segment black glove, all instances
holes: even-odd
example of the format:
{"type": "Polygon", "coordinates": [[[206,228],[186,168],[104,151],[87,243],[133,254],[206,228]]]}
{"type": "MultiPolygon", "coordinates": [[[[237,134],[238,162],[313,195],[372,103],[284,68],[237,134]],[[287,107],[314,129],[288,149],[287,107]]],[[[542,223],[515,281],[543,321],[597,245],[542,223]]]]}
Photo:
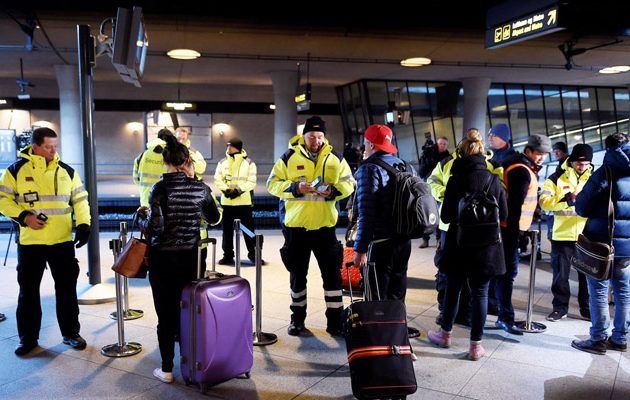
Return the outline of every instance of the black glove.
{"type": "Polygon", "coordinates": [[[76,229],[75,238],[73,243],[76,245],[76,248],[79,248],[85,245],[88,241],[90,234],[90,226],[86,224],[81,224],[76,227],[76,229]]]}

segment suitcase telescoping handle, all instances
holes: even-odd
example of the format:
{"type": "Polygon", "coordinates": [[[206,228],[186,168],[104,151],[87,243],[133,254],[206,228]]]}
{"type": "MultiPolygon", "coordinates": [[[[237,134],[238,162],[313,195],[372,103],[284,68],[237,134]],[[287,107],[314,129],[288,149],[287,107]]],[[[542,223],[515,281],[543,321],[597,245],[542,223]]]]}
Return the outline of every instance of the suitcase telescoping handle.
{"type": "Polygon", "coordinates": [[[215,269],[215,250],[217,241],[216,238],[208,238],[204,239],[201,239],[199,243],[198,249],[197,266],[197,279],[199,280],[204,277],[204,271],[202,271],[202,259],[201,252],[203,244],[212,244],[213,248],[212,267],[212,271],[216,270],[215,269]]]}
{"type": "Polygon", "coordinates": [[[350,304],[354,303],[353,302],[353,294],[352,296],[353,289],[351,285],[350,273],[350,269],[349,268],[354,265],[354,262],[352,261],[348,262],[346,262],[345,265],[348,281],[349,289],[350,301],[351,299],[350,304]]]}

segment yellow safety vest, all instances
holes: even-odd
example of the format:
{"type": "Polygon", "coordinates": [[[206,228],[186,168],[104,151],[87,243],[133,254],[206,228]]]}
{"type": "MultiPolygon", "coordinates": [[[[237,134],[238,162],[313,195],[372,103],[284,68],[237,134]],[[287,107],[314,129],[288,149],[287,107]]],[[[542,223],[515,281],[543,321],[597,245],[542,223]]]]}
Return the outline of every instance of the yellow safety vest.
{"type": "MultiPolygon", "coordinates": [[[[504,172],[504,182],[507,189],[508,187],[508,199],[509,197],[508,175],[511,170],[519,167],[525,168],[530,174],[530,181],[527,193],[521,208],[521,213],[519,221],[519,230],[523,231],[527,231],[531,226],[536,208],[538,203],[538,178],[531,168],[522,163],[516,163],[507,167],[504,172]]],[[[507,221],[501,221],[501,227],[507,227],[507,221]]]]}
{"type": "Polygon", "coordinates": [[[84,224],[90,225],[91,220],[87,193],[77,172],[68,165],[60,161],[58,153],[49,164],[44,157],[33,154],[31,146],[27,146],[20,153],[21,159],[6,169],[1,179],[0,188],[0,212],[18,223],[21,214],[28,212],[36,214],[43,213],[48,217],[46,223],[42,229],[36,230],[20,225],[19,243],[23,245],[32,245],[37,244],[52,245],[72,241],[72,215],[74,211],[77,225],[84,224]]]}
{"type": "Polygon", "coordinates": [[[566,160],[561,167],[564,171],[560,174],[554,173],[544,182],[539,201],[542,210],[553,212],[553,217],[552,239],[559,241],[577,241],[578,235],[583,231],[587,218],[581,217],[576,213],[574,206],[569,206],[565,199],[567,193],[580,192],[590,177],[593,169],[592,164],[580,177],[575,170],[569,166],[566,160]]]}
{"type": "Polygon", "coordinates": [[[149,193],[154,184],[160,180],[161,175],[167,171],[166,165],[164,163],[162,153],[166,145],[165,141],[158,138],[147,143],[147,149],[136,158],[134,162],[133,177],[133,181],[139,187],[140,201],[140,206],[149,207],[149,193]]]}
{"type": "Polygon", "coordinates": [[[324,227],[333,227],[337,224],[338,213],[335,205],[336,201],[349,196],[354,190],[354,180],[349,166],[340,154],[333,151],[326,138],[315,162],[310,159],[304,145],[304,140],[302,136],[275,164],[266,184],[268,191],[273,195],[286,200],[286,212],[284,224],[288,227],[300,227],[309,230],[315,230],[324,227]],[[294,196],[293,190],[299,182],[311,182],[318,176],[322,176],[322,182],[330,185],[336,195],[333,200],[327,200],[321,196],[313,194],[294,196]]]}
{"type": "Polygon", "coordinates": [[[226,150],[226,157],[221,160],[218,164],[214,176],[214,185],[222,192],[228,189],[240,189],[243,193],[239,196],[233,199],[228,198],[222,194],[221,197],[221,204],[227,206],[253,205],[252,194],[256,185],[257,171],[256,164],[248,158],[245,150],[240,150],[242,151],[231,156],[226,150]]]}

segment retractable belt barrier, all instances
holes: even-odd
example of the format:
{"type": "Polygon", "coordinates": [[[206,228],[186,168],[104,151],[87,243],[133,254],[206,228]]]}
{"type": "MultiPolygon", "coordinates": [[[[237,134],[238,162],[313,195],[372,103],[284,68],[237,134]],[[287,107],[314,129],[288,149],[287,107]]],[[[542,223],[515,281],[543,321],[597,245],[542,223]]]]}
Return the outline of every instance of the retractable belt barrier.
{"type": "Polygon", "coordinates": [[[547,327],[541,323],[532,321],[533,304],[534,300],[535,288],[536,262],[537,256],[538,244],[537,237],[540,231],[532,230],[527,232],[529,233],[531,240],[530,274],[526,321],[515,321],[515,327],[519,330],[528,333],[541,333],[546,331],[547,327]]]}
{"type": "Polygon", "coordinates": [[[253,333],[253,344],[256,346],[264,346],[276,343],[278,339],[276,334],[262,332],[262,254],[263,234],[255,234],[242,224],[239,218],[234,221],[235,241],[235,256],[236,272],[240,277],[241,259],[240,253],[241,231],[251,238],[255,238],[255,255],[256,277],[256,296],[255,300],[256,320],[256,329],[253,333]]]}
{"type": "MultiPolygon", "coordinates": [[[[118,334],[118,342],[102,347],[101,354],[108,357],[126,357],[134,355],[141,352],[142,348],[141,344],[134,342],[125,342],[124,319],[125,312],[123,308],[123,286],[126,286],[126,278],[116,272],[115,274],[116,298],[117,311],[116,311],[118,334]],[[125,282],[123,282],[123,278],[125,278],[125,282]]],[[[114,256],[114,262],[118,259],[123,247],[123,239],[110,239],[109,244],[114,256]]],[[[126,241],[126,221],[121,224],[121,233],[123,230],[123,223],[126,241]]]]}
{"type": "MultiPolygon", "coordinates": [[[[129,302],[128,295],[129,291],[128,286],[128,278],[122,275],[123,283],[123,316],[124,320],[132,320],[137,319],[143,317],[144,313],[142,310],[129,308],[129,302]]],[[[124,248],[127,242],[128,225],[127,222],[120,222],[120,232],[119,239],[121,239],[121,249],[125,249],[124,248]]],[[[110,318],[117,320],[117,311],[113,311],[115,312],[110,313],[110,318]]]]}

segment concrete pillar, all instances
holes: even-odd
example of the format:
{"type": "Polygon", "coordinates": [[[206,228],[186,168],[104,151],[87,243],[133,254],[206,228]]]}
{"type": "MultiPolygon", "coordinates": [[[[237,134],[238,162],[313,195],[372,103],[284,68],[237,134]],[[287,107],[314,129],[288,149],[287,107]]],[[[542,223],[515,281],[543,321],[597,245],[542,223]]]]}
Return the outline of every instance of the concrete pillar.
{"type": "Polygon", "coordinates": [[[476,77],[462,79],[464,91],[464,111],[463,126],[464,132],[460,132],[456,139],[460,140],[465,132],[470,128],[477,128],[484,137],[487,131],[486,123],[487,101],[488,92],[491,82],[491,78],[485,78],[476,77]]]}
{"type": "Polygon", "coordinates": [[[78,172],[85,183],[85,178],[82,135],[81,130],[81,117],[79,91],[78,68],[74,65],[54,65],[59,89],[60,109],[60,132],[57,132],[60,137],[60,146],[59,153],[62,161],[68,164],[78,172]]]}
{"type": "Polygon", "coordinates": [[[275,110],[274,117],[274,160],[276,160],[284,154],[288,148],[288,142],[290,138],[296,134],[297,120],[297,111],[295,101],[295,97],[298,85],[297,78],[298,80],[297,71],[275,71],[271,73],[273,86],[275,110]]]}

